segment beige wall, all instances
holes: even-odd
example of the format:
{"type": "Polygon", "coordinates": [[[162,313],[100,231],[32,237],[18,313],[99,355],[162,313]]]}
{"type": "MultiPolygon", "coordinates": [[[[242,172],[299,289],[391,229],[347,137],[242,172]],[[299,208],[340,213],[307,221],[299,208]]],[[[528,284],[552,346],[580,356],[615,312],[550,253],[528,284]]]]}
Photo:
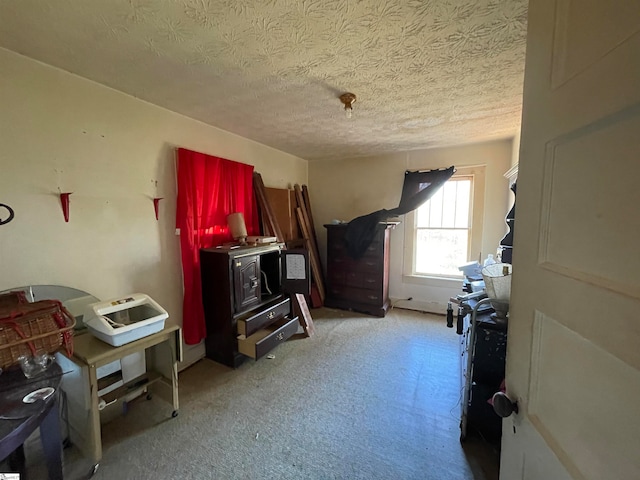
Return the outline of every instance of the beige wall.
{"type": "MultiPolygon", "coordinates": [[[[326,230],[320,226],[334,219],[347,221],[382,208],[395,208],[400,197],[405,170],[417,170],[441,168],[451,166],[485,166],[485,209],[482,242],[482,255],[496,252],[499,241],[507,231],[504,221],[508,202],[508,181],[503,175],[510,168],[513,154],[512,139],[480,144],[406,152],[367,158],[347,159],[328,162],[310,162],[309,169],[311,203],[322,255],[326,255],[326,230]]],[[[420,284],[407,281],[403,276],[404,229],[402,225],[392,231],[391,242],[390,295],[395,300],[413,297],[412,302],[398,301],[397,306],[440,312],[444,311],[448,297],[460,293],[461,281],[447,281],[435,280],[420,284]]]]}
{"type": "Polygon", "coordinates": [[[16,212],[15,220],[0,227],[0,290],[27,284],[61,284],[85,290],[102,299],[139,291],[148,294],[166,308],[174,321],[181,324],[181,271],[178,239],[175,234],[176,189],[174,147],[179,146],[254,165],[267,186],[284,188],[295,183],[307,183],[307,162],[301,159],[152,105],[98,84],[0,48],[0,202],[10,205],[16,212]],[[57,190],[71,192],[70,222],[65,224],[57,190]],[[162,197],[159,221],[155,219],[152,200],[154,196],[162,197]]]}

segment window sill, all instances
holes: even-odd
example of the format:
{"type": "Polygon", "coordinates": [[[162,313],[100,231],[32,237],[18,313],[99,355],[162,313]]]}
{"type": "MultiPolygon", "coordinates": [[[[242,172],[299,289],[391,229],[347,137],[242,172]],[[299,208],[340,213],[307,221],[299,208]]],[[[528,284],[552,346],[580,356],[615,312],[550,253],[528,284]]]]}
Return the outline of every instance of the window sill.
{"type": "Polygon", "coordinates": [[[425,286],[439,287],[460,289],[464,279],[463,277],[445,277],[421,275],[403,275],[403,283],[407,283],[425,286]]]}

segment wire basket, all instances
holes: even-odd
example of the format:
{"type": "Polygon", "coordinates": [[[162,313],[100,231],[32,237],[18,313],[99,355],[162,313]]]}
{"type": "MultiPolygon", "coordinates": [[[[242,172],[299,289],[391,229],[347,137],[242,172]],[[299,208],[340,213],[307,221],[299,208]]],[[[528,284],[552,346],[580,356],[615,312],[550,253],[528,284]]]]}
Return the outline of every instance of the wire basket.
{"type": "Polygon", "coordinates": [[[70,356],[73,352],[73,329],[75,325],[75,319],[58,300],[43,300],[38,302],[28,303],[17,303],[6,306],[0,306],[0,368],[4,369],[17,363],[19,357],[23,355],[32,356],[46,354],[52,354],[64,346],[70,356]]]}
{"type": "Polygon", "coordinates": [[[497,263],[484,267],[482,270],[482,274],[485,284],[487,295],[490,299],[509,302],[511,287],[511,280],[512,268],[511,264],[503,263],[497,263]]]}
{"type": "Polygon", "coordinates": [[[485,284],[485,289],[492,306],[500,318],[505,318],[509,308],[509,304],[511,288],[512,265],[505,263],[497,263],[486,266],[482,270],[482,274],[485,284]]]}

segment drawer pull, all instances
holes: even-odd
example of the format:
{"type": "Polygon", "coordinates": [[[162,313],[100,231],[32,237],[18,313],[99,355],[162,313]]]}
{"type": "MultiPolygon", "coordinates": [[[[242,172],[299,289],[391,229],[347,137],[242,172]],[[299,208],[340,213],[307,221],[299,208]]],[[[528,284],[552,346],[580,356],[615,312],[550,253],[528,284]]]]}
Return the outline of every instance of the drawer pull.
{"type": "Polygon", "coordinates": [[[278,341],[282,341],[284,338],[284,334],[285,333],[281,332],[276,336],[276,338],[278,341]]]}
{"type": "Polygon", "coordinates": [[[269,319],[273,319],[275,317],[275,313],[276,312],[272,311],[268,313],[267,318],[269,319]]]}
{"type": "Polygon", "coordinates": [[[373,295],[368,295],[368,298],[372,300],[376,300],[380,297],[373,295]]]}
{"type": "Polygon", "coordinates": [[[237,261],[235,265],[237,267],[241,267],[242,265],[243,264],[239,261],[237,261]]]}

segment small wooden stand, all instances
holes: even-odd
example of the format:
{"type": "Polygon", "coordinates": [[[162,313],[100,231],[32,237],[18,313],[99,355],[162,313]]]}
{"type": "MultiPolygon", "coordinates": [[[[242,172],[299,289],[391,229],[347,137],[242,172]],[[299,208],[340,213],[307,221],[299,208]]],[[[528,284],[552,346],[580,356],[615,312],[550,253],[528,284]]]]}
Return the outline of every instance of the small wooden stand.
{"type": "Polygon", "coordinates": [[[75,387],[70,384],[66,391],[70,406],[69,411],[72,440],[85,455],[93,461],[94,467],[102,460],[102,450],[99,387],[97,369],[136,352],[144,352],[147,372],[102,397],[106,404],[127,401],[128,396],[134,396],[148,389],[147,394],[153,390],[160,397],[167,400],[173,408],[172,418],[178,416],[178,379],[177,364],[182,358],[182,338],[179,326],[167,324],[161,331],[115,348],[87,333],[74,337],[74,354],[70,358],[59,356],[58,361],[64,369],[68,368],[70,377],[76,377],[81,380],[75,387]]]}

